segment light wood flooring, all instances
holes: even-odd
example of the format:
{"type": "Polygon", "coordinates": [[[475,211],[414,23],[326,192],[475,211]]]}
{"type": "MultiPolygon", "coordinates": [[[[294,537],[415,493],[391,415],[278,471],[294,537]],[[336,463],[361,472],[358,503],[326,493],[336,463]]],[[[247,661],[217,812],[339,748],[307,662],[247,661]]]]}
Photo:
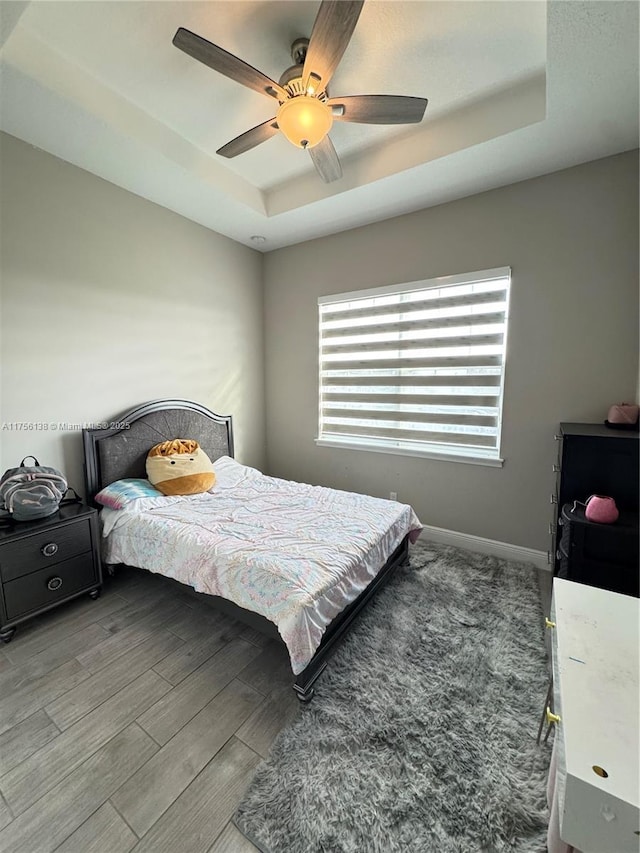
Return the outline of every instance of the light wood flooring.
{"type": "Polygon", "coordinates": [[[106,582],[102,595],[96,602],[84,596],[18,628],[12,642],[0,647],[0,850],[21,853],[253,853],[257,850],[229,822],[256,768],[280,729],[301,710],[291,688],[292,676],[283,646],[217,612],[177,583],[147,572],[125,569],[106,582]]]}

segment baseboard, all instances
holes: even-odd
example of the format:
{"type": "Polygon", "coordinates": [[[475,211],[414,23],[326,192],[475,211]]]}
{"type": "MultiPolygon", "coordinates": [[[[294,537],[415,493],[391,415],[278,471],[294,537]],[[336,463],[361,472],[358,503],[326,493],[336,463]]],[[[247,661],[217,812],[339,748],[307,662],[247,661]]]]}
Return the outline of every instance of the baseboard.
{"type": "Polygon", "coordinates": [[[532,564],[537,568],[546,571],[551,571],[551,567],[548,562],[546,552],[515,545],[446,529],[425,525],[422,536],[426,539],[480,553],[491,555],[499,558],[532,564]]]}

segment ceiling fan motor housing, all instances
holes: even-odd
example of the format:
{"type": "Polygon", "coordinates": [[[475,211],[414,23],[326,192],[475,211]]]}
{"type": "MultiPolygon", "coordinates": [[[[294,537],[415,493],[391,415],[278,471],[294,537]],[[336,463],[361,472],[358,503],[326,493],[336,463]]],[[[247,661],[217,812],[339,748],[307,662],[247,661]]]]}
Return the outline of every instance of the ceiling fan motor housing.
{"type": "MultiPolygon", "coordinates": [[[[286,69],[281,76],[279,80],[279,85],[283,87],[292,97],[309,94],[303,83],[303,64],[296,64],[286,69]]],[[[317,98],[324,103],[329,99],[328,89],[324,89],[318,92],[313,92],[313,96],[317,98]]]]}

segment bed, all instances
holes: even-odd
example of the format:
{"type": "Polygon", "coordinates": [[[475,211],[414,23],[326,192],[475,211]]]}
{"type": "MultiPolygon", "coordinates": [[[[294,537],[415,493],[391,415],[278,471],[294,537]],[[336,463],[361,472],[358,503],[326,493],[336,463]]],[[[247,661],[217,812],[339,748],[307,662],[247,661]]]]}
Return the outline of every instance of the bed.
{"type": "Polygon", "coordinates": [[[103,558],[109,567],[121,563],[163,574],[210,596],[221,610],[274,636],[274,626],[289,652],[296,694],[303,703],[312,699],[315,682],[325,667],[331,651],[348,630],[356,616],[399,565],[408,559],[408,544],[419,536],[422,527],[411,507],[391,501],[266,476],[234,459],[232,420],[191,401],[174,399],[149,402],[120,417],[116,423],[83,431],[87,499],[96,506],[95,497],[107,485],[126,478],[146,478],[145,463],[148,451],[157,443],[179,437],[196,439],[213,462],[217,480],[212,491],[197,495],[166,497],[142,497],[117,510],[100,507],[103,533],[103,558]]]}

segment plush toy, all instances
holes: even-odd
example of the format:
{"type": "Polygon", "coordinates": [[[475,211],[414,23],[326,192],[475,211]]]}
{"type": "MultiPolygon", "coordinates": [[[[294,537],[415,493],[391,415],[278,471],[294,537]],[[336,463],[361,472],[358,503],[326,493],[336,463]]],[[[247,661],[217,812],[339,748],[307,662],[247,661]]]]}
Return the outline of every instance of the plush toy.
{"type": "Polygon", "coordinates": [[[211,460],[194,439],[174,439],[157,444],[149,451],[146,461],[146,468],[148,479],[154,487],[167,496],[196,494],[208,491],[215,483],[216,478],[211,460]]]}

